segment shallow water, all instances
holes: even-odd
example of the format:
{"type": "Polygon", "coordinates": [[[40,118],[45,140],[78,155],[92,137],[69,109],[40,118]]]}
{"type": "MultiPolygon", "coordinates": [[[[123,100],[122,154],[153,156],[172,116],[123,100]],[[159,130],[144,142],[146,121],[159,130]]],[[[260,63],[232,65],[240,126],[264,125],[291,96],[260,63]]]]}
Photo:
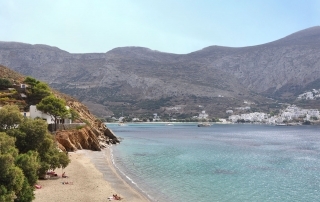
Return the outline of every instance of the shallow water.
{"type": "Polygon", "coordinates": [[[320,195],[320,127],[310,126],[301,126],[283,127],[260,125],[221,125],[217,124],[210,127],[196,127],[196,124],[176,124],[172,126],[165,126],[165,124],[130,124],[121,127],[115,124],[106,125],[115,132],[117,136],[124,138],[122,143],[112,148],[115,165],[126,175],[128,180],[132,181],[145,193],[151,197],[153,201],[263,201],[319,201],[320,195]]]}

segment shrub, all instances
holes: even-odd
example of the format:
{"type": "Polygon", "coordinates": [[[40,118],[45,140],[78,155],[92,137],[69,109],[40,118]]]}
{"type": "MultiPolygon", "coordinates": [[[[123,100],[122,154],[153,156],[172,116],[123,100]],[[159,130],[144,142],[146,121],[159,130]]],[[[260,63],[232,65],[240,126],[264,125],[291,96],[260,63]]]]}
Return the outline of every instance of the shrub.
{"type": "Polygon", "coordinates": [[[5,78],[0,78],[0,89],[5,89],[11,86],[12,86],[12,85],[11,81],[5,78]]]}
{"type": "Polygon", "coordinates": [[[75,129],[79,130],[85,127],[85,125],[80,125],[75,127],[77,128],[75,129]]]}

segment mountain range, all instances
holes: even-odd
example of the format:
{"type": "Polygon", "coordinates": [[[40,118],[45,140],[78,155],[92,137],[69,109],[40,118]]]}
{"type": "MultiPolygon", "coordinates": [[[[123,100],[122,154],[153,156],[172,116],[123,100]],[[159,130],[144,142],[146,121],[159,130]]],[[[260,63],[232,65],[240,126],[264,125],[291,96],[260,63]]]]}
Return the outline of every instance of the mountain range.
{"type": "Polygon", "coordinates": [[[270,112],[281,108],[280,103],[286,102],[304,105],[310,107],[318,107],[316,102],[297,102],[295,97],[305,91],[315,88],[320,89],[320,26],[302,30],[278,40],[264,44],[246,47],[232,47],[212,46],[187,54],[174,54],[161,52],[141,47],[124,47],[116,48],[105,53],[72,54],[58,48],[45,45],[36,45],[14,42],[0,42],[0,63],[22,74],[47,82],[51,87],[75,97],[88,106],[93,113],[100,117],[112,116],[150,117],[153,113],[157,113],[163,117],[184,118],[195,115],[204,110],[212,117],[227,117],[226,109],[236,111],[241,107],[250,106],[250,111],[261,111],[270,112]]]}

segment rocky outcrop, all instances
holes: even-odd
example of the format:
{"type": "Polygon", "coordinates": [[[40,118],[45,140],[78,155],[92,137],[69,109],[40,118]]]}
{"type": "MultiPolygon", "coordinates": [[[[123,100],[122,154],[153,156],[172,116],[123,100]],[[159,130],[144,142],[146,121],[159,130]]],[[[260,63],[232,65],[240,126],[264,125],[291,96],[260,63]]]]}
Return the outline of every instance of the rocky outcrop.
{"type": "Polygon", "coordinates": [[[107,128],[105,124],[98,119],[96,119],[94,115],[89,111],[87,107],[73,98],[64,94],[58,92],[54,92],[57,96],[65,100],[66,100],[67,104],[70,108],[74,110],[78,113],[79,117],[78,116],[79,121],[86,123],[86,126],[80,129],[67,130],[57,131],[55,134],[55,139],[58,143],[59,148],[64,151],[74,151],[78,149],[87,149],[96,151],[100,151],[101,148],[105,148],[107,144],[115,144],[120,142],[114,133],[108,128],[107,128]]]}
{"type": "Polygon", "coordinates": [[[94,132],[91,127],[87,126],[81,129],[67,130],[65,130],[56,132],[55,136],[55,140],[56,140],[59,148],[63,151],[75,151],[79,149],[86,149],[95,151],[99,151],[107,146],[107,144],[112,144],[119,143],[119,142],[118,138],[114,135],[112,131],[107,128],[104,132],[104,136],[97,136],[94,132]]]}
{"type": "Polygon", "coordinates": [[[96,151],[100,151],[101,150],[99,141],[97,137],[93,132],[89,126],[83,128],[78,130],[76,129],[72,130],[60,131],[56,132],[55,137],[56,141],[60,143],[59,148],[65,151],[74,151],[80,149],[87,149],[96,151]]]}

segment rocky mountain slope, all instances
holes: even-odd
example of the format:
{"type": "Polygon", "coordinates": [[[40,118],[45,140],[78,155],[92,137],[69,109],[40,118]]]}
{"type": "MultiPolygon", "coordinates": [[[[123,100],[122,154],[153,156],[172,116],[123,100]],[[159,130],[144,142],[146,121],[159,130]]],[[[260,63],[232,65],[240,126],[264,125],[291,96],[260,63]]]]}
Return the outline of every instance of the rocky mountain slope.
{"type": "Polygon", "coordinates": [[[293,101],[297,95],[311,88],[320,88],[320,26],[303,30],[273,42],[255,46],[238,48],[211,46],[198,51],[187,54],[172,54],[155,51],[140,47],[130,47],[116,48],[106,53],[72,54],[54,47],[43,45],[34,45],[12,42],[0,42],[0,64],[6,65],[19,72],[47,82],[53,87],[63,92],[74,96],[87,105],[94,114],[101,116],[113,115],[119,116],[121,112],[131,116],[148,115],[156,112],[164,116],[181,117],[185,114],[194,115],[203,109],[213,116],[226,116],[225,110],[244,105],[244,100],[255,104],[253,108],[264,111],[272,110],[277,100],[286,101],[293,101]]]}

